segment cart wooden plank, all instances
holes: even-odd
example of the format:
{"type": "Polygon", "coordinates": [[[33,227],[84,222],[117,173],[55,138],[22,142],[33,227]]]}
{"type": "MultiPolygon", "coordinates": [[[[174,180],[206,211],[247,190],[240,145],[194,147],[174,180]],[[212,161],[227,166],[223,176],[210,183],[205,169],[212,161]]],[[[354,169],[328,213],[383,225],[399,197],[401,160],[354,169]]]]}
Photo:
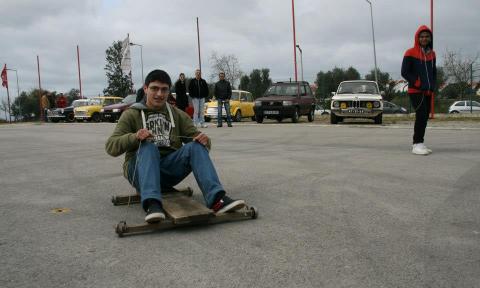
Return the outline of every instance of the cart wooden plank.
{"type": "Polygon", "coordinates": [[[178,195],[172,195],[168,197],[164,197],[162,201],[163,207],[168,217],[171,218],[174,224],[180,224],[189,222],[198,223],[203,222],[207,222],[214,214],[212,210],[208,209],[205,205],[186,196],[176,194],[178,195]]]}

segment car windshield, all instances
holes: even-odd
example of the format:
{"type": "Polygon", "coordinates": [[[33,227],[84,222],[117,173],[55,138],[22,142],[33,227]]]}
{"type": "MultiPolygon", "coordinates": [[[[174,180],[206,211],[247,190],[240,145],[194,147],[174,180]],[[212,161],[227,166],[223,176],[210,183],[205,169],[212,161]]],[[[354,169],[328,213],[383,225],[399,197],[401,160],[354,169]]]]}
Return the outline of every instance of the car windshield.
{"type": "Polygon", "coordinates": [[[93,99],[92,98],[90,102],[89,105],[101,105],[102,101],[101,99],[97,98],[93,99]]]}
{"type": "Polygon", "coordinates": [[[239,99],[240,93],[236,91],[233,91],[232,93],[231,100],[234,100],[238,101],[239,99]]]}
{"type": "Polygon", "coordinates": [[[88,100],[74,100],[72,104],[73,107],[88,106],[90,101],[88,100]]]}
{"type": "Polygon", "coordinates": [[[376,84],[372,82],[345,82],[340,84],[338,88],[337,94],[379,94],[378,91],[376,84]]]}
{"type": "Polygon", "coordinates": [[[122,103],[127,104],[131,104],[135,102],[136,102],[136,94],[132,94],[130,95],[129,95],[122,100],[122,103]]]}
{"type": "Polygon", "coordinates": [[[303,95],[305,94],[303,85],[301,86],[300,86],[296,84],[292,85],[274,85],[272,86],[266,91],[265,96],[279,96],[277,95],[286,96],[297,96],[298,94],[298,88],[301,87],[301,93],[299,94],[303,95]]]}

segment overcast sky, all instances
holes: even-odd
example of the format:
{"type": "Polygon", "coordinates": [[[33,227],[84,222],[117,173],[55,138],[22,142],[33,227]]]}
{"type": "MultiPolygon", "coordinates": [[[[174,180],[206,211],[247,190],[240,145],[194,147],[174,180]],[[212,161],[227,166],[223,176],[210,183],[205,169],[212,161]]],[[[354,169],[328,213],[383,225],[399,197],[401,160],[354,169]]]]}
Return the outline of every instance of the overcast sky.
{"type": "MultiPolygon", "coordinates": [[[[203,76],[210,75],[210,56],[214,50],[219,54],[233,54],[238,58],[242,71],[249,74],[253,68],[269,67],[272,80],[287,80],[294,77],[291,0],[177,0],[173,1],[153,0],[41,0],[0,0],[0,64],[17,69],[21,92],[38,87],[36,55],[40,57],[41,84],[44,89],[66,92],[79,87],[77,69],[76,45],[79,44],[83,95],[90,96],[101,94],[106,85],[105,68],[105,50],[115,41],[124,39],[129,32],[131,42],[142,44],[145,76],[150,70],[158,68],[166,70],[175,82],[180,71],[191,77],[198,65],[196,26],[196,17],[199,17],[203,76]]],[[[374,67],[371,23],[369,4],[364,0],[295,0],[297,42],[303,50],[304,79],[312,83],[319,71],[327,71],[336,66],[344,68],[355,66],[363,76],[374,67]]],[[[400,77],[399,72],[404,50],[412,46],[414,33],[419,25],[430,23],[430,0],[372,0],[378,67],[396,79],[400,77]]],[[[460,0],[456,1],[435,1],[434,43],[439,65],[446,49],[458,51],[467,56],[473,56],[480,51],[479,22],[480,0],[460,0]]],[[[136,89],[141,85],[140,47],[131,47],[133,78],[136,89]]],[[[15,73],[9,71],[10,95],[16,96],[15,73]]],[[[0,98],[5,99],[7,90],[0,86],[0,98]]],[[[300,62],[297,72],[300,78],[300,62]]]]}

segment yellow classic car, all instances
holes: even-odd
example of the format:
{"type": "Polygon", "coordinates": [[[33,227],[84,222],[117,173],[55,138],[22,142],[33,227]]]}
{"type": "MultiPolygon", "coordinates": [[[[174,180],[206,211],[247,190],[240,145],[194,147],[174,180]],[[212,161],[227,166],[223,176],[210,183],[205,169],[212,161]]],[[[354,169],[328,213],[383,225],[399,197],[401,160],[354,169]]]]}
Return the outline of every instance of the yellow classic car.
{"type": "MultiPolygon", "coordinates": [[[[232,96],[230,100],[230,109],[232,120],[238,122],[242,121],[242,118],[250,118],[255,121],[254,107],[254,103],[252,95],[250,92],[241,90],[232,90],[232,96]]],[[[218,101],[214,98],[210,101],[205,104],[205,121],[209,122],[213,119],[218,119],[218,101]]],[[[224,106],[222,108],[222,118],[226,118],[226,112],[224,106]]]]}
{"type": "Polygon", "coordinates": [[[97,97],[93,97],[90,102],[88,106],[82,106],[74,108],[74,117],[77,122],[81,122],[85,120],[90,121],[96,122],[100,122],[101,118],[100,110],[105,106],[114,104],[119,103],[124,99],[120,97],[110,96],[99,96],[97,97]]]}

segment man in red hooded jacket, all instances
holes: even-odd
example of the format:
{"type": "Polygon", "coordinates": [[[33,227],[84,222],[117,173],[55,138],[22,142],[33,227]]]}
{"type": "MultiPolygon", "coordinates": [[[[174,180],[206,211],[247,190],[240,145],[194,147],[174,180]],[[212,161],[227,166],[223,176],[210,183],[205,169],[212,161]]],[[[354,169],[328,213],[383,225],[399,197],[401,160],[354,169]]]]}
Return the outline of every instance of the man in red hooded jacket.
{"type": "Polygon", "coordinates": [[[433,33],[426,25],[420,26],[415,34],[415,39],[414,46],[406,51],[403,60],[401,72],[403,78],[408,81],[408,94],[412,105],[416,112],[413,140],[412,153],[418,155],[427,155],[433,152],[424,145],[424,137],[431,106],[431,97],[434,97],[434,93],[436,85],[436,56],[433,50],[433,33]]]}

